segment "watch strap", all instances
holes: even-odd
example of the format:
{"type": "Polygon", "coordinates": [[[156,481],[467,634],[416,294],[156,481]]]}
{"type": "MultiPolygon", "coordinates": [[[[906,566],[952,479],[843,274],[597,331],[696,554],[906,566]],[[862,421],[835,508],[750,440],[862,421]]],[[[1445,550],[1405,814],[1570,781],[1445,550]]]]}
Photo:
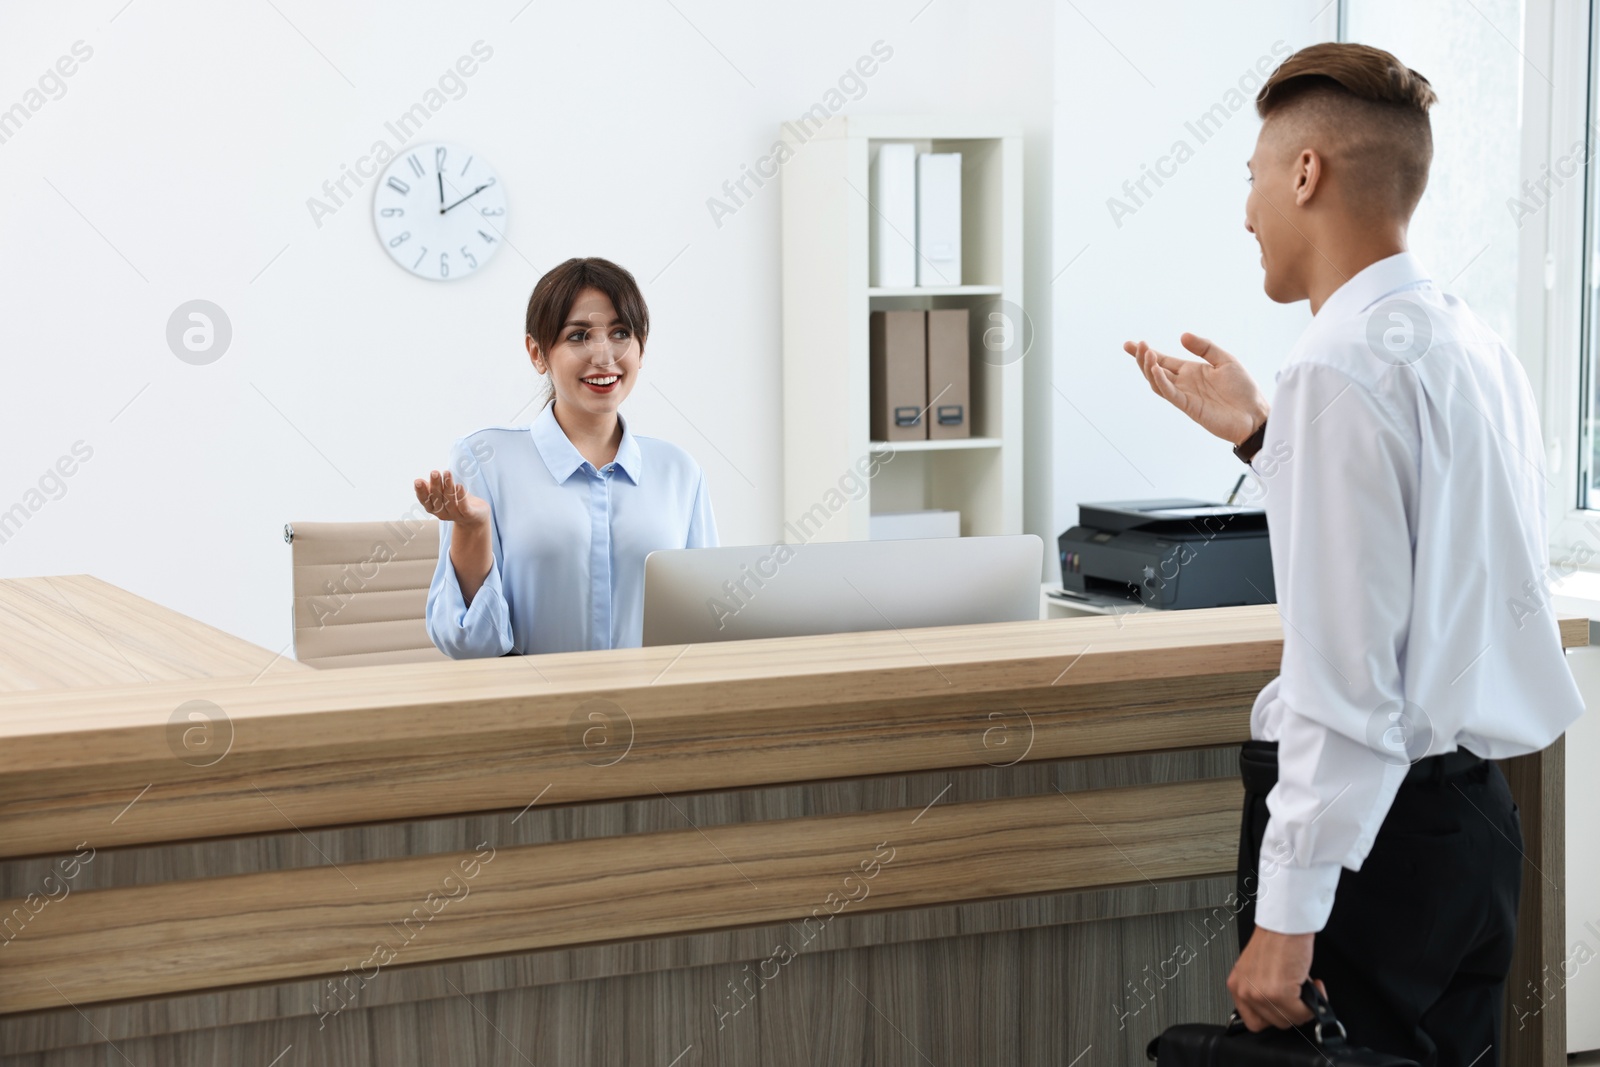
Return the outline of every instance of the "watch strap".
{"type": "Polygon", "coordinates": [[[1234,453],[1243,463],[1250,464],[1263,445],[1267,421],[1265,420],[1242,442],[1233,448],[1234,453]]]}

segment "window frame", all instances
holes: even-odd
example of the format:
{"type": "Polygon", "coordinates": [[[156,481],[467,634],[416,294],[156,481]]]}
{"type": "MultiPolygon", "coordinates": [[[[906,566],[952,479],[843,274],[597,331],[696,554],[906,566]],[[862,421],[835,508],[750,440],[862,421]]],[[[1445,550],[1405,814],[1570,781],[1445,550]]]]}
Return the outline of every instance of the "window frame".
{"type": "MultiPolygon", "coordinates": [[[[1600,571],[1600,508],[1583,508],[1593,445],[1584,430],[1584,415],[1592,423],[1600,410],[1589,411],[1589,362],[1600,361],[1600,344],[1595,344],[1592,357],[1584,338],[1600,343],[1600,322],[1593,321],[1583,293],[1600,279],[1592,273],[1600,263],[1584,263],[1589,230],[1596,222],[1587,217],[1600,177],[1596,167],[1585,165],[1577,176],[1556,187],[1539,226],[1525,227],[1519,251],[1518,348],[1538,398],[1546,449],[1551,559],[1558,573],[1573,564],[1600,571]]],[[[1598,144],[1588,130],[1596,81],[1590,69],[1600,22],[1594,16],[1592,0],[1526,0],[1528,60],[1548,73],[1549,84],[1531,75],[1524,93],[1523,175],[1528,181],[1569,167],[1573,148],[1582,143],[1591,162],[1598,144]]],[[[1590,258],[1600,260],[1599,239],[1590,258]]]]}

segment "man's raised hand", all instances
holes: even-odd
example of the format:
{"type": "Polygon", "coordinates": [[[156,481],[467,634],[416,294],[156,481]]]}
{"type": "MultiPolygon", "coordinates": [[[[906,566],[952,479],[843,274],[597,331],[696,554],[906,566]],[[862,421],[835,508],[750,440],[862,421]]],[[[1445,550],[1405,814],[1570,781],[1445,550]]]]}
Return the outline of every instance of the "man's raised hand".
{"type": "Polygon", "coordinates": [[[1168,401],[1209,432],[1235,445],[1244,442],[1265,420],[1270,406],[1242,363],[1208,340],[1186,332],[1181,337],[1182,345],[1201,360],[1180,359],[1160,353],[1142,341],[1124,343],[1124,350],[1135,358],[1141,371],[1154,392],[1168,401]]]}

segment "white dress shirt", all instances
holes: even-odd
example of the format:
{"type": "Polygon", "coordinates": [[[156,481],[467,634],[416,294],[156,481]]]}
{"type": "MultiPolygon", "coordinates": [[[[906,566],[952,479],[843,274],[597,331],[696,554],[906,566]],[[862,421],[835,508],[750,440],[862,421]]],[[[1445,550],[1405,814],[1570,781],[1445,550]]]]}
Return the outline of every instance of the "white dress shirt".
{"type": "Polygon", "coordinates": [[[1532,753],[1552,743],[1583,709],[1565,660],[1544,578],[1549,564],[1542,443],[1534,398],[1523,368],[1499,338],[1458,299],[1441,291],[1414,257],[1404,252],[1372,264],[1342,285],[1321,307],[1280,370],[1262,449],[1251,463],[1263,486],[1284,644],[1279,676],[1261,691],[1252,712],[1252,736],[1279,743],[1279,781],[1267,798],[1270,816],[1262,848],[1257,924],[1286,935],[1319,931],[1327,922],[1342,867],[1360,870],[1412,760],[1463,748],[1489,759],[1532,753]]]}
{"type": "Polygon", "coordinates": [[[471,493],[489,502],[493,567],[468,607],[450,558],[452,522],[442,522],[438,561],[427,599],[425,624],[438,649],[456,659],[640,646],[642,638],[644,558],[656,549],[716,546],[718,537],[702,470],[687,452],[665,441],[634,435],[622,419],[623,435],[614,461],[598,469],[577,451],[554,418],[553,405],[547,405],[528,427],[487,427],[456,441],[450,468],[471,493]]]}

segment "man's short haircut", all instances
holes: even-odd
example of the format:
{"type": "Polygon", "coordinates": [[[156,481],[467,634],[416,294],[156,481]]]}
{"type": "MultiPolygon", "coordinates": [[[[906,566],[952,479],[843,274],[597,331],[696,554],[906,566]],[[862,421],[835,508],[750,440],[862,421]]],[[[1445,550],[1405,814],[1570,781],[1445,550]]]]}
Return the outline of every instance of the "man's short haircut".
{"type": "Polygon", "coordinates": [[[1437,98],[1428,80],[1386,51],[1361,44],[1321,43],[1293,53],[1273,72],[1256,96],[1257,112],[1264,121],[1274,117],[1288,129],[1318,138],[1322,143],[1295,146],[1318,148],[1335,183],[1346,192],[1351,209],[1408,220],[1425,190],[1433,152],[1428,110],[1437,98]]]}

